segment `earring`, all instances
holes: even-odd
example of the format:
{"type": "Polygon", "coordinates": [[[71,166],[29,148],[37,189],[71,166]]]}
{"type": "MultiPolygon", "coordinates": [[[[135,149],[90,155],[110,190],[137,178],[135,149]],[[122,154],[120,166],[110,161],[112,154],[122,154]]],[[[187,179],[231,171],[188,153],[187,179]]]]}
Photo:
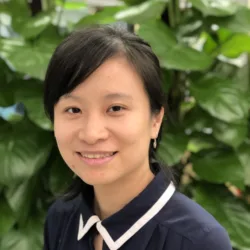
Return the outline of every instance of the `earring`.
{"type": "Polygon", "coordinates": [[[155,137],[153,144],[154,149],[158,148],[157,147],[157,141],[155,137]]]}

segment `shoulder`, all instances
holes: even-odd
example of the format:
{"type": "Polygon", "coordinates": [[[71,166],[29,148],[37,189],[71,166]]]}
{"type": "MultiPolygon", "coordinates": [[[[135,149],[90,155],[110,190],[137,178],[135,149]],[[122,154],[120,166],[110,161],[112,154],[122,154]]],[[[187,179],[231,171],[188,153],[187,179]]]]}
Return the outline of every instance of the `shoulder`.
{"type": "Polygon", "coordinates": [[[77,196],[77,197],[71,200],[66,200],[62,198],[57,199],[49,208],[47,214],[47,220],[53,219],[51,220],[63,219],[63,217],[66,217],[72,215],[72,213],[78,209],[80,205],[80,196],[77,196]]]}
{"type": "Polygon", "coordinates": [[[228,250],[232,249],[230,243],[228,235],[225,229],[218,223],[216,219],[198,204],[186,196],[176,191],[170,200],[157,216],[156,219],[158,220],[159,226],[165,229],[165,231],[171,232],[171,234],[176,234],[180,237],[182,237],[184,241],[191,245],[193,250],[204,249],[210,250],[214,249],[219,250],[228,250]]]}
{"type": "Polygon", "coordinates": [[[207,232],[202,233],[199,239],[197,239],[197,241],[193,243],[193,250],[201,250],[199,249],[206,250],[232,250],[232,246],[231,245],[230,240],[227,233],[224,228],[220,226],[215,226],[217,227],[212,227],[208,228],[207,232]]]}
{"type": "Polygon", "coordinates": [[[44,249],[48,250],[49,249],[58,249],[58,245],[59,246],[61,241],[67,224],[75,214],[78,210],[80,206],[80,196],[74,199],[70,200],[67,201],[61,198],[56,200],[49,208],[47,214],[44,227],[44,249]]]}

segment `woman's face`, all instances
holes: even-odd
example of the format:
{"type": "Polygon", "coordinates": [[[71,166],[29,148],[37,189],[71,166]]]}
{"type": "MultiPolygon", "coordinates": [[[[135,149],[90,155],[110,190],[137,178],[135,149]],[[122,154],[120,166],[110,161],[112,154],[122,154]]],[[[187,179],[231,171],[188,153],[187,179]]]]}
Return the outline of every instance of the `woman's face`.
{"type": "Polygon", "coordinates": [[[151,115],[150,110],[149,100],[143,86],[142,81],[133,67],[122,57],[116,57],[108,60],[102,65],[82,83],[75,88],[70,94],[61,97],[54,109],[54,128],[56,140],[62,157],[75,174],[79,176],[83,181],[91,185],[99,185],[112,183],[138,171],[149,171],[149,165],[148,155],[150,140],[157,137],[162,120],[164,109],[157,115],[151,115]]]}

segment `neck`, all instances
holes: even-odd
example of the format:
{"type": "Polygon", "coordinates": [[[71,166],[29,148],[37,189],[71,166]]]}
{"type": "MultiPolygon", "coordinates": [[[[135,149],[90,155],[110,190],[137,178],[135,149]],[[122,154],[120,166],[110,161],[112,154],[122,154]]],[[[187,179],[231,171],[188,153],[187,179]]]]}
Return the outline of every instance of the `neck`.
{"type": "Polygon", "coordinates": [[[132,173],[118,180],[114,183],[107,185],[94,186],[95,197],[95,201],[94,206],[95,212],[99,217],[102,220],[112,215],[120,210],[134,198],[141,193],[152,180],[154,177],[154,175],[148,167],[147,170],[143,169],[141,170],[139,169],[132,173]]]}

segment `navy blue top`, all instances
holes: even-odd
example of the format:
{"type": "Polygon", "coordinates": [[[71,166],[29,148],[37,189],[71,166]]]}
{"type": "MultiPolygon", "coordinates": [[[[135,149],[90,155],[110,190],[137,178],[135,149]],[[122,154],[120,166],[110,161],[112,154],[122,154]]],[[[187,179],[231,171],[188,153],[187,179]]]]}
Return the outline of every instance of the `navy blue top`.
{"type": "Polygon", "coordinates": [[[232,250],[229,238],[225,230],[212,216],[196,203],[182,194],[176,191],[174,185],[166,180],[164,173],[160,171],[142,193],[141,193],[122,209],[108,218],[101,221],[97,215],[93,214],[91,207],[92,202],[81,195],[70,201],[58,200],[50,207],[46,220],[44,234],[44,250],[94,250],[93,241],[95,234],[100,233],[103,239],[103,250],[135,250],[232,250]]]}

